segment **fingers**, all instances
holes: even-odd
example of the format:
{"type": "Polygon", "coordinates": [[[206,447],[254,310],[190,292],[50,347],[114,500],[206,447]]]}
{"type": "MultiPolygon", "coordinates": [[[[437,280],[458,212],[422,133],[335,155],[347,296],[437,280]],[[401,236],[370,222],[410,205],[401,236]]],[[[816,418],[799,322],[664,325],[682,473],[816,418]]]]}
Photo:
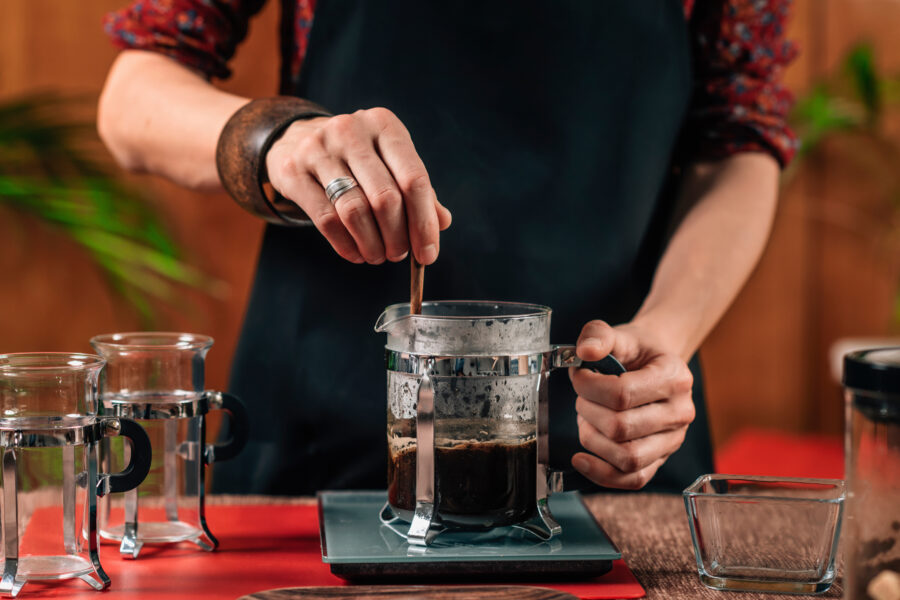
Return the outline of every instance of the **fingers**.
{"type": "Polygon", "coordinates": [[[398,261],[405,259],[411,249],[422,264],[432,264],[439,253],[439,231],[449,228],[452,218],[450,213],[437,199],[424,165],[416,152],[406,128],[389,110],[377,108],[356,113],[293,123],[272,147],[266,158],[269,179],[279,192],[299,205],[340,255],[348,260],[378,264],[385,260],[398,261]],[[331,205],[322,190],[335,178],[352,176],[360,185],[345,192],[331,205]]]}
{"type": "Polygon", "coordinates": [[[638,490],[645,486],[652,478],[665,461],[665,457],[658,459],[642,469],[636,472],[625,473],[601,459],[586,453],[578,453],[572,457],[572,466],[588,479],[604,487],[631,490],[638,490]]]}
{"type": "Polygon", "coordinates": [[[597,484],[607,487],[623,489],[640,489],[650,481],[660,467],[682,444],[687,428],[685,427],[652,435],[623,443],[617,443],[609,439],[585,419],[579,416],[578,423],[580,441],[589,453],[576,453],[572,459],[573,466],[586,477],[597,484]]]}
{"type": "MultiPolygon", "coordinates": [[[[324,137],[325,150],[330,154],[344,156],[347,172],[336,177],[352,174],[360,185],[358,192],[366,205],[366,212],[373,217],[371,231],[362,227],[356,232],[348,226],[355,238],[363,236],[370,249],[383,248],[382,255],[377,258],[395,261],[403,260],[407,255],[409,248],[406,219],[402,195],[392,175],[376,151],[372,139],[372,132],[367,129],[362,119],[349,115],[337,115],[324,137]],[[380,237],[378,241],[368,238],[369,235],[380,237]]],[[[325,187],[334,177],[324,177],[319,179],[325,187]]],[[[335,202],[336,206],[342,203],[349,192],[335,202]]],[[[364,250],[363,255],[370,258],[364,250]]]]}
{"type": "Polygon", "coordinates": [[[613,442],[622,443],[646,437],[653,434],[687,427],[695,418],[695,407],[690,394],[682,394],[667,400],[648,404],[630,410],[616,411],[601,404],[590,401],[582,397],[577,398],[575,407],[577,414],[604,436],[613,442]]]}
{"type": "Polygon", "coordinates": [[[425,167],[417,153],[407,130],[393,114],[384,109],[372,109],[367,116],[379,131],[376,141],[377,150],[396,181],[404,199],[411,247],[418,261],[426,265],[435,262],[439,252],[439,231],[438,202],[425,167]]]}
{"type": "Polygon", "coordinates": [[[392,176],[378,156],[372,151],[348,157],[348,164],[366,197],[377,224],[386,258],[394,262],[402,260],[408,255],[409,245],[407,225],[402,196],[392,176]]]}
{"type": "Polygon", "coordinates": [[[693,382],[693,376],[685,363],[676,356],[668,354],[657,354],[637,370],[629,371],[618,376],[603,375],[586,369],[570,369],[570,376],[573,386],[579,396],[616,411],[623,411],[671,397],[690,393],[693,382]]]}
{"type": "Polygon", "coordinates": [[[279,190],[285,197],[301,199],[298,204],[310,218],[315,226],[330,244],[338,255],[351,262],[361,264],[366,262],[358,249],[357,244],[344,225],[337,211],[326,198],[324,190],[318,181],[310,175],[302,175],[286,180],[284,187],[279,190]]]}
{"type": "Polygon", "coordinates": [[[583,328],[577,344],[576,353],[584,360],[598,360],[609,354],[616,356],[630,370],[618,376],[604,375],[582,368],[569,369],[570,378],[578,396],[576,404],[580,442],[587,452],[575,454],[572,459],[573,466],[594,482],[609,487],[636,489],[644,486],[668,457],[682,445],[688,426],[696,416],[691,394],[693,377],[685,362],[675,353],[663,351],[655,341],[655,332],[631,323],[614,328],[602,321],[592,321],[583,328]]]}
{"type": "MultiPolygon", "coordinates": [[[[385,248],[380,231],[370,207],[369,200],[362,187],[357,186],[345,192],[334,201],[334,208],[340,217],[341,221],[352,237],[364,259],[371,264],[379,264],[385,261],[385,248]]],[[[350,168],[342,161],[330,158],[321,158],[313,168],[315,176],[323,188],[336,178],[350,175],[350,168]]]]}
{"type": "Polygon", "coordinates": [[[375,263],[384,262],[384,249],[364,192],[358,188],[354,188],[343,194],[334,207],[325,195],[324,188],[336,177],[352,176],[352,172],[344,160],[333,155],[326,146],[327,134],[323,132],[333,119],[318,120],[317,129],[309,123],[299,122],[291,126],[269,152],[266,158],[270,181],[281,194],[297,203],[306,213],[320,232],[340,256],[355,263],[369,262],[375,263]]]}
{"type": "Polygon", "coordinates": [[[683,442],[687,427],[682,427],[623,442],[615,442],[603,434],[583,417],[578,417],[579,439],[582,445],[587,451],[600,458],[625,473],[631,473],[640,471],[660,458],[667,457],[678,449],[683,442]]]}

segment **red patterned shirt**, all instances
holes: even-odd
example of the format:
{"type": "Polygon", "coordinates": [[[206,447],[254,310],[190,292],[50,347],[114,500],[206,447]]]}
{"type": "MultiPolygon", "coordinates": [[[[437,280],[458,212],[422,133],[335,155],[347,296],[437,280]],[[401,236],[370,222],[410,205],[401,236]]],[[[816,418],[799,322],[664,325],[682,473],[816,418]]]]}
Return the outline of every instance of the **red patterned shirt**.
{"type": "MultiPolygon", "coordinates": [[[[791,160],[796,148],[796,140],[786,124],[786,116],[792,101],[791,95],[780,83],[781,72],[796,54],[795,46],[783,38],[790,0],[682,0],[691,35],[694,76],[694,90],[686,128],[687,151],[692,159],[718,159],[740,152],[763,151],[772,154],[783,167],[791,160]]],[[[104,28],[118,47],[161,52],[211,77],[225,78],[231,74],[226,64],[246,35],[249,18],[261,9],[266,0],[134,0],[130,6],[107,15],[104,28]]],[[[316,0],[280,0],[282,7],[282,90],[293,89],[300,73],[314,15],[316,0]]]]}

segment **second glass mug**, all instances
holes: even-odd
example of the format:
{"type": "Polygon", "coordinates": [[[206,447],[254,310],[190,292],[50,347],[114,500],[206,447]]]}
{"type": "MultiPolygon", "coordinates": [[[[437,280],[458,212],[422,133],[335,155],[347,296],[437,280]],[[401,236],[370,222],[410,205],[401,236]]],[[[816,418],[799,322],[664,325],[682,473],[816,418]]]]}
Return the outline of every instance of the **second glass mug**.
{"type": "MultiPolygon", "coordinates": [[[[91,341],[92,347],[108,361],[101,377],[101,410],[107,415],[129,417],[139,422],[147,432],[153,447],[150,474],[139,488],[124,495],[124,499],[105,500],[100,503],[100,535],[107,539],[120,540],[120,554],[137,558],[143,544],[190,542],[209,552],[219,544],[205,521],[205,473],[207,465],[235,457],[246,443],[249,431],[247,411],[239,399],[226,393],[205,389],[205,358],[214,341],[209,336],[168,332],[136,332],[95,336],[91,341]],[[206,444],[206,414],[212,410],[224,410],[230,417],[231,440],[220,444],[206,444]]],[[[112,441],[103,445],[104,466],[112,469],[129,459],[127,446],[112,441]]]]}

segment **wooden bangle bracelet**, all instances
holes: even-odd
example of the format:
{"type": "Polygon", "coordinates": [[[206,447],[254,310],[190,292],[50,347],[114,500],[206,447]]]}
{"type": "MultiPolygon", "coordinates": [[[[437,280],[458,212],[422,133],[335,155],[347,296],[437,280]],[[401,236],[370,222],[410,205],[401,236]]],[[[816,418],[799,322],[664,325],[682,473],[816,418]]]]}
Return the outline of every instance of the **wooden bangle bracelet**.
{"type": "Polygon", "coordinates": [[[332,115],[318,104],[287,95],[253,100],[239,109],[228,121],[219,137],[216,152],[216,163],[219,177],[225,189],[241,207],[253,214],[273,223],[288,225],[309,224],[309,219],[297,205],[276,193],[270,198],[264,187],[268,182],[265,160],[268,150],[289,125],[297,120],[332,115]]]}

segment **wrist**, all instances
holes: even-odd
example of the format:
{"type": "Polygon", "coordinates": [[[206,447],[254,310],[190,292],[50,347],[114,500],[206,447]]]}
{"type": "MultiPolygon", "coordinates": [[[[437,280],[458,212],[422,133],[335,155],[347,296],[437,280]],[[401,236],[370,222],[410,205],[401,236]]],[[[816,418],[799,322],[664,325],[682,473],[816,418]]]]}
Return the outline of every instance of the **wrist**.
{"type": "Polygon", "coordinates": [[[266,164],[266,157],[271,146],[293,122],[303,119],[330,115],[322,107],[299,98],[280,96],[255,100],[244,105],[228,120],[219,137],[216,150],[216,166],[222,185],[241,207],[256,215],[274,223],[285,224],[297,224],[304,221],[305,216],[298,207],[278,194],[271,199],[264,186],[268,183],[266,164]]]}
{"type": "Polygon", "coordinates": [[[286,188],[287,180],[294,171],[292,167],[295,153],[303,139],[318,130],[324,122],[331,118],[327,116],[315,116],[308,118],[295,120],[284,128],[273,140],[263,159],[264,172],[266,179],[279,193],[286,188]]]}

